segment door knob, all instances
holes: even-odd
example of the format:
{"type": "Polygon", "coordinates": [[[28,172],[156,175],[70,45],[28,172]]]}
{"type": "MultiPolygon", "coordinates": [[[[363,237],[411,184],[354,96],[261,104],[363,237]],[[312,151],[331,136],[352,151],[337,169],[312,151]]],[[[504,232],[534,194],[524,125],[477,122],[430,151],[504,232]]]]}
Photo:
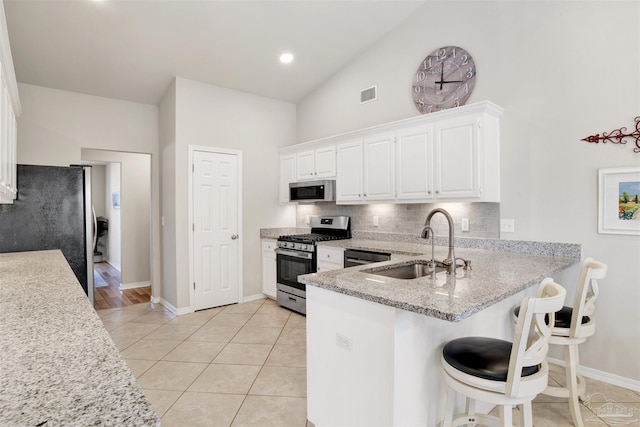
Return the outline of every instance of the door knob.
{"type": "Polygon", "coordinates": [[[235,240],[239,237],[238,236],[237,234],[233,234],[232,236],[231,234],[231,239],[234,240],[235,240]]]}

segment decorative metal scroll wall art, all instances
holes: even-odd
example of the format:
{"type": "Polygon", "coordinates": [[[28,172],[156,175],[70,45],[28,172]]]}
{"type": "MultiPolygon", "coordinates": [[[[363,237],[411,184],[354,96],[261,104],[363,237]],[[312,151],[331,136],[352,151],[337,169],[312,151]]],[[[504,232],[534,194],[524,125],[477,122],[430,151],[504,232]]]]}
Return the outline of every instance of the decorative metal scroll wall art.
{"type": "Polygon", "coordinates": [[[635,131],[628,133],[624,133],[628,130],[625,126],[614,130],[608,133],[603,131],[602,135],[598,134],[583,138],[582,141],[593,143],[598,143],[601,141],[604,143],[610,142],[614,144],[626,144],[628,141],[624,138],[630,138],[635,139],[635,148],[633,149],[634,153],[640,153],[640,116],[635,117],[635,131]]]}

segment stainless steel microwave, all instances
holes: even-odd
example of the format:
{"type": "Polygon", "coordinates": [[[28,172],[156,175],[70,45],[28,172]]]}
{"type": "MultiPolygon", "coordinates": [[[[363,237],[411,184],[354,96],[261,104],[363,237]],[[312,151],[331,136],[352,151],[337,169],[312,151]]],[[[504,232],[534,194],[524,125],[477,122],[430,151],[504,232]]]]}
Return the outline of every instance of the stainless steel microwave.
{"type": "Polygon", "coordinates": [[[331,201],[335,201],[335,180],[321,180],[315,181],[294,182],[289,184],[289,200],[292,202],[310,202],[331,201]]]}

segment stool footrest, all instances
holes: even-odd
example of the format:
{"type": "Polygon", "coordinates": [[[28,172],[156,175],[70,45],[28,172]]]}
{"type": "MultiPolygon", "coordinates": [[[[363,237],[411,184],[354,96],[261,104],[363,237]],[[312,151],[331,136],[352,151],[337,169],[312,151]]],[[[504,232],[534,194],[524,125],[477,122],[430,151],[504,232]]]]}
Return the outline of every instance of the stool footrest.
{"type": "MultiPolygon", "coordinates": [[[[557,386],[548,385],[542,394],[556,397],[569,398],[571,393],[567,387],[557,386]]],[[[586,382],[583,376],[578,374],[577,376],[578,394],[582,399],[585,394],[586,390],[586,382]]],[[[556,363],[548,362],[549,370],[554,372],[561,373],[566,376],[566,368],[556,363]]]]}

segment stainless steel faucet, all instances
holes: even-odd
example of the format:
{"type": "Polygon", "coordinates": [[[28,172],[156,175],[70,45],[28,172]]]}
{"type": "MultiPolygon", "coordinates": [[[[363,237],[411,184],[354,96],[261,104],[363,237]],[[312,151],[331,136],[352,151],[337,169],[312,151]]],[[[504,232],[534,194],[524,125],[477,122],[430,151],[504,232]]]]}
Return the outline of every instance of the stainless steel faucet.
{"type": "Polygon", "coordinates": [[[425,239],[429,238],[430,233],[433,234],[433,231],[430,225],[431,218],[438,212],[443,214],[447,219],[449,230],[449,250],[447,258],[442,262],[448,266],[448,272],[451,274],[455,274],[456,264],[456,260],[454,250],[454,226],[452,217],[447,211],[441,208],[437,208],[428,213],[425,224],[420,233],[420,237],[425,239]]]}

